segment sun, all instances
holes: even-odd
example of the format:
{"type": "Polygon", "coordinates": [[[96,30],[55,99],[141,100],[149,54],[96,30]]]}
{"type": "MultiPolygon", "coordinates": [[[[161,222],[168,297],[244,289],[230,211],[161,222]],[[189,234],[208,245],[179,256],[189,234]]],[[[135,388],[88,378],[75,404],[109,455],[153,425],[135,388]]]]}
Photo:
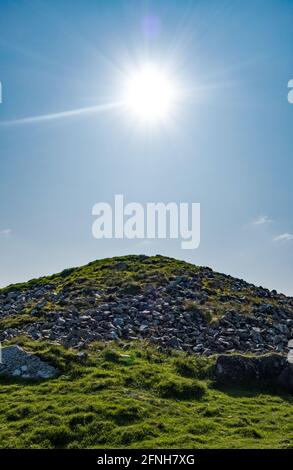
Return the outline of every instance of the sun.
{"type": "Polygon", "coordinates": [[[172,81],[164,71],[151,64],[146,64],[126,79],[125,87],[124,100],[127,110],[135,117],[146,122],[162,121],[168,118],[172,111],[176,98],[176,88],[172,81]]]}

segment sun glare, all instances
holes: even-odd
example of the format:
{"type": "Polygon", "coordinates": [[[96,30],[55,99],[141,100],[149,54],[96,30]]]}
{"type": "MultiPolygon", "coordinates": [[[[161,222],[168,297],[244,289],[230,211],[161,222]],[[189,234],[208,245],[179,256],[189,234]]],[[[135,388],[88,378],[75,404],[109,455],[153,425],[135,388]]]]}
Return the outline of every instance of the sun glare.
{"type": "Polygon", "coordinates": [[[168,118],[172,110],[176,96],[176,89],[170,78],[160,70],[153,65],[147,64],[127,79],[124,98],[127,109],[136,117],[147,122],[160,121],[168,118]]]}

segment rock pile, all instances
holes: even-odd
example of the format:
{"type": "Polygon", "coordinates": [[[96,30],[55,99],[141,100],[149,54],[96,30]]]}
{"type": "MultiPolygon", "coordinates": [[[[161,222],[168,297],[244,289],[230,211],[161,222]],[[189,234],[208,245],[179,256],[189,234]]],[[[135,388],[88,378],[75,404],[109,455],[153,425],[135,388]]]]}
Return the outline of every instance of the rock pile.
{"type": "Polygon", "coordinates": [[[196,268],[184,262],[184,274],[177,275],[173,274],[161,276],[157,267],[158,261],[164,267],[171,263],[168,258],[158,257],[132,257],[130,262],[113,261],[112,267],[107,270],[102,266],[99,272],[106,273],[97,282],[93,277],[78,276],[74,271],[74,277],[68,282],[63,281],[38,283],[0,293],[0,341],[8,340],[19,335],[24,334],[34,339],[44,339],[73,347],[82,348],[94,340],[146,339],[155,344],[164,348],[178,348],[189,352],[209,355],[215,353],[237,352],[262,354],[270,352],[287,353],[287,343],[293,336],[293,299],[222,274],[214,273],[210,268],[196,268]],[[142,272],[133,274],[139,281],[134,284],[130,278],[133,258],[138,262],[142,272]]]}
{"type": "Polygon", "coordinates": [[[25,351],[20,347],[16,345],[13,345],[8,347],[3,348],[1,352],[0,375],[2,375],[26,379],[48,379],[56,376],[58,372],[57,369],[43,361],[36,356],[25,351]]]}

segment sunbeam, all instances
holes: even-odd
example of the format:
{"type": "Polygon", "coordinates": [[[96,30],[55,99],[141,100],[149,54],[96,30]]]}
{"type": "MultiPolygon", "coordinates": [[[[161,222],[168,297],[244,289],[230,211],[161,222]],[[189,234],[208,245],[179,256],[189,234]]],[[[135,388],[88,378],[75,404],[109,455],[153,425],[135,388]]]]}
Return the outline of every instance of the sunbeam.
{"type": "Polygon", "coordinates": [[[44,115],[32,116],[15,119],[3,121],[0,121],[0,128],[3,127],[32,124],[36,124],[51,121],[74,117],[83,115],[96,114],[108,111],[119,108],[123,105],[121,102],[111,102],[113,103],[108,103],[94,106],[81,108],[55,113],[46,114],[44,115]]]}

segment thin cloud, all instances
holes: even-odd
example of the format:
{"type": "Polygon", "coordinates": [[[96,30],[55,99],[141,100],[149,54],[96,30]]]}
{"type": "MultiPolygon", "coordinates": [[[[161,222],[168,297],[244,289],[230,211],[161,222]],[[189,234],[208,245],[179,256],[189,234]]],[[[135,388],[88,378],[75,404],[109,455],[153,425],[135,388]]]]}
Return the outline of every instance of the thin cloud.
{"type": "Polygon", "coordinates": [[[278,241],[292,241],[293,239],[293,234],[288,233],[285,233],[281,234],[275,237],[273,240],[277,242],[278,241]]]}
{"type": "Polygon", "coordinates": [[[53,121],[73,117],[82,115],[86,115],[99,113],[109,111],[113,109],[121,106],[121,102],[117,103],[108,103],[90,107],[86,107],[62,112],[36,116],[20,118],[18,119],[4,121],[0,121],[0,127],[6,127],[22,125],[43,123],[44,122],[53,121]]]}
{"type": "Polygon", "coordinates": [[[2,229],[4,230],[0,230],[0,235],[5,236],[9,236],[11,234],[12,230],[10,229],[2,229]]]}
{"type": "Polygon", "coordinates": [[[251,223],[254,225],[262,225],[267,224],[272,222],[272,218],[271,220],[268,216],[264,215],[261,215],[263,216],[260,216],[251,223]]]}

